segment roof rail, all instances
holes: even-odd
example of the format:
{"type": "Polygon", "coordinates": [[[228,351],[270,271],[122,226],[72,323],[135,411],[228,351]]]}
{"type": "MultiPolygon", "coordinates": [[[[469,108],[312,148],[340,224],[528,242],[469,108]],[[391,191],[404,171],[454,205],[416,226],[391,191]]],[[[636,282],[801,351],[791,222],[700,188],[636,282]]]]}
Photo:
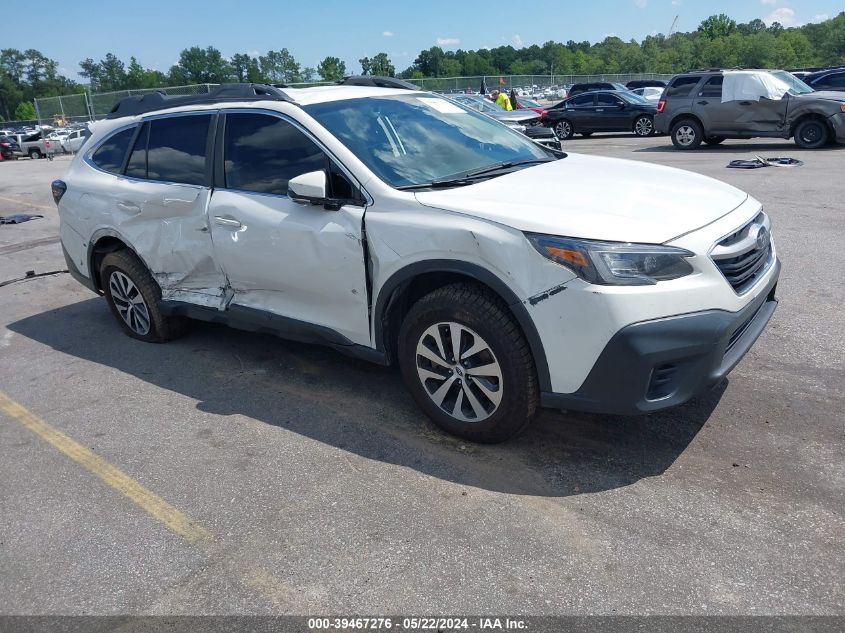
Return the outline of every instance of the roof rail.
{"type": "Polygon", "coordinates": [[[160,91],[137,96],[127,97],[116,103],[106,118],[112,119],[143,114],[150,112],[181,106],[244,101],[276,100],[296,103],[293,99],[279,88],[264,84],[242,83],[240,84],[225,84],[207,93],[195,95],[181,96],[169,96],[160,91]]]}
{"type": "Polygon", "coordinates": [[[338,85],[355,86],[362,86],[403,89],[412,90],[422,90],[419,86],[403,80],[392,77],[380,76],[367,76],[353,75],[345,77],[337,82],[338,85]]]}

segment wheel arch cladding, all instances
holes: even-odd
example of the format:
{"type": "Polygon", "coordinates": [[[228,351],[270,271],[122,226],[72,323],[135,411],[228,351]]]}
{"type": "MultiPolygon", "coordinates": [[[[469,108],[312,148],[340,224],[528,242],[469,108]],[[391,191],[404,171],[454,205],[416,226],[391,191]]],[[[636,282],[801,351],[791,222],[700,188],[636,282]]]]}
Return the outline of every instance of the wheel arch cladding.
{"type": "Polygon", "coordinates": [[[377,349],[384,352],[391,360],[395,358],[395,347],[402,320],[416,300],[436,289],[453,283],[470,282],[484,286],[498,296],[507,307],[519,326],[529,345],[534,361],[541,392],[551,389],[549,369],[543,345],[533,321],[525,305],[504,281],[488,270],[478,265],[458,260],[431,260],[411,264],[394,273],[381,287],[373,309],[374,327],[374,339],[377,349]]]}
{"type": "Polygon", "coordinates": [[[670,134],[675,125],[676,125],[682,121],[688,119],[695,121],[702,129],[704,132],[704,127],[699,117],[690,112],[687,112],[676,115],[671,121],[668,130],[670,134]]]}
{"type": "Polygon", "coordinates": [[[816,121],[822,124],[828,132],[830,134],[834,134],[835,130],[826,116],[817,112],[810,112],[803,114],[793,122],[790,128],[790,136],[793,136],[797,130],[798,126],[807,121],[811,120],[816,121]]]}
{"type": "Polygon", "coordinates": [[[108,229],[96,232],[88,244],[88,261],[90,278],[98,292],[103,291],[99,273],[101,263],[106,254],[124,249],[129,250],[137,257],[145,267],[149,268],[144,260],[124,237],[115,231],[108,229]]]}

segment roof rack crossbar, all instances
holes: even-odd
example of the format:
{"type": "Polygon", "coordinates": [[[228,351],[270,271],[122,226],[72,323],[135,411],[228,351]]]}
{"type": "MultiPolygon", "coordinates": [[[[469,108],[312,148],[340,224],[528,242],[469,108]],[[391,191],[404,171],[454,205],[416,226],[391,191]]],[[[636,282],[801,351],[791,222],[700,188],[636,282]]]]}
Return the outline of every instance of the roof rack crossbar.
{"type": "Polygon", "coordinates": [[[419,86],[403,80],[392,77],[369,75],[365,76],[359,75],[350,75],[336,82],[338,85],[355,86],[362,86],[416,90],[422,90],[419,86]]]}
{"type": "Polygon", "coordinates": [[[133,116],[180,106],[210,104],[242,101],[275,100],[296,103],[291,97],[279,88],[264,84],[242,83],[240,84],[225,84],[207,93],[184,96],[169,96],[160,91],[149,93],[139,96],[126,97],[117,102],[106,118],[111,119],[133,116]]]}

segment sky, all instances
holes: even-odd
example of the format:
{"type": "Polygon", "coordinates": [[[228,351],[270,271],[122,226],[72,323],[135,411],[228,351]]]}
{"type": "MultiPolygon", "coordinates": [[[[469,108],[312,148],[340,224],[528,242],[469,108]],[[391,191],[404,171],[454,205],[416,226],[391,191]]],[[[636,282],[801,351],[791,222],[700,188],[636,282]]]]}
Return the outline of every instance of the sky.
{"type": "MultiPolygon", "coordinates": [[[[329,54],[345,60],[348,72],[360,72],[359,58],[387,52],[398,71],[410,66],[419,52],[437,44],[446,50],[490,48],[507,44],[519,47],[550,41],[600,41],[609,35],[640,40],[649,34],[668,33],[674,19],[678,15],[677,30],[691,31],[707,16],[724,12],[739,23],[758,18],[791,26],[824,20],[845,10],[844,0],[601,0],[566,2],[562,0],[427,0],[421,1],[263,0],[146,0],[142,3],[93,0],[40,0],[37,4],[39,28],[45,35],[32,38],[33,29],[6,29],[0,47],[35,48],[59,63],[60,73],[78,81],[79,60],[89,57],[99,61],[110,51],[126,62],[134,55],[143,66],[166,72],[178,59],[180,50],[192,46],[215,46],[227,57],[240,52],[256,55],[286,47],[301,65],[314,67],[329,54]]],[[[32,1],[0,0],[0,13],[11,23],[28,23],[33,11],[32,1]]]]}

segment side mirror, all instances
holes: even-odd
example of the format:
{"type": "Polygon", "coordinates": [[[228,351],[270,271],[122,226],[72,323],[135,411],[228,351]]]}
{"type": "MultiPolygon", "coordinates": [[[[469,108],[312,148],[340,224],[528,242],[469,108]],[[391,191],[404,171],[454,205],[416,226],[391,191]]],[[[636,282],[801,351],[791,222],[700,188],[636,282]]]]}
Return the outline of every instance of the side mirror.
{"type": "Polygon", "coordinates": [[[626,108],[626,103],[622,102],[618,103],[620,110],[625,110],[626,108]]]}
{"type": "Polygon", "coordinates": [[[319,170],[299,175],[289,180],[288,185],[288,196],[296,202],[307,204],[324,204],[327,200],[327,180],[326,171],[319,170]]]}

